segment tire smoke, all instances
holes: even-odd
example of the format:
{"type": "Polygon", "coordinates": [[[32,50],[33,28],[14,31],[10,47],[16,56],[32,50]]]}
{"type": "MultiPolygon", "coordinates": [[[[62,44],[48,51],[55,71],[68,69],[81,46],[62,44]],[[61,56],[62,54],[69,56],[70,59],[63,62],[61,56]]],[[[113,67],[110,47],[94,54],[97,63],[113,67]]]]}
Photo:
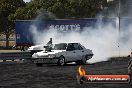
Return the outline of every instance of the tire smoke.
{"type": "MultiPolygon", "coordinates": [[[[31,32],[33,35],[35,45],[36,44],[41,44],[45,45],[49,40],[51,38],[53,38],[53,43],[71,42],[75,42],[80,43],[86,47],[87,48],[92,50],[94,54],[93,58],[87,61],[89,63],[94,63],[103,61],[107,61],[111,57],[119,56],[119,54],[120,53],[120,57],[126,55],[127,57],[128,52],[124,53],[124,52],[125,51],[121,51],[121,50],[127,48],[125,49],[130,49],[130,46],[126,47],[125,48],[126,44],[131,44],[129,43],[131,42],[127,41],[124,46],[124,42],[122,42],[121,43],[122,39],[120,39],[120,51],[121,52],[119,52],[118,41],[119,35],[118,37],[119,32],[113,25],[109,23],[110,24],[105,25],[99,24],[96,25],[98,26],[94,28],[90,27],[85,27],[83,32],[80,32],[82,33],[72,31],[69,33],[62,33],[55,30],[54,29],[39,31],[36,29],[38,28],[33,25],[31,27],[32,31],[31,32]],[[123,54],[121,53],[122,52],[123,52],[123,54]]],[[[121,36],[121,38],[124,38],[123,34],[124,35],[127,35],[122,33],[121,36]]],[[[130,30],[129,30],[128,34],[132,33],[132,31],[130,30]]],[[[129,36],[127,36],[128,38],[126,39],[132,40],[131,38],[129,39],[129,36]]]]}
{"type": "MultiPolygon", "coordinates": [[[[75,42],[80,43],[86,47],[87,48],[92,50],[94,54],[93,58],[89,60],[88,59],[88,63],[94,63],[98,62],[105,61],[109,60],[109,58],[114,57],[118,57],[127,56],[129,55],[132,48],[132,25],[131,27],[132,22],[132,18],[125,18],[125,19],[123,18],[120,26],[120,30],[116,27],[111,24],[113,23],[108,23],[103,25],[99,17],[99,22],[98,20],[94,28],[92,27],[86,27],[83,29],[84,31],[80,33],[78,32],[72,31],[69,33],[62,33],[57,31],[53,29],[49,30],[48,29],[42,30],[37,30],[37,27],[34,25],[32,25],[30,26],[31,32],[33,36],[34,42],[36,45],[41,44],[45,45],[49,40],[51,38],[53,38],[53,43],[71,42],[75,42]],[[129,19],[129,21],[127,20],[129,19]]],[[[42,10],[39,14],[37,18],[35,19],[39,20],[38,19],[42,21],[41,19],[47,20],[47,18],[50,19],[56,19],[56,16],[48,12],[46,12],[42,10]]],[[[108,15],[108,17],[114,17],[116,20],[117,12],[119,11],[116,11],[116,13],[113,13],[113,12],[108,15]]],[[[127,16],[131,17],[131,10],[130,10],[128,15],[127,16]]],[[[116,23],[115,21],[115,25],[117,25],[119,24],[118,20],[116,23]]],[[[100,17],[104,15],[99,16],[100,17]]],[[[130,8],[129,6],[129,8],[128,11],[130,8]]],[[[120,10],[122,10],[121,8],[120,10]]]]}

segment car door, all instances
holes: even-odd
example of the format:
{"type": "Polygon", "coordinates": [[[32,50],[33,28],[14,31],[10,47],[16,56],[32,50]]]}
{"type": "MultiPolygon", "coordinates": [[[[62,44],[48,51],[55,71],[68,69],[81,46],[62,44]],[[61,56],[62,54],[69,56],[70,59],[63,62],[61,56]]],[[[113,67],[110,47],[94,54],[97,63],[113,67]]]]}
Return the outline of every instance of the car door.
{"type": "Polygon", "coordinates": [[[75,59],[76,54],[75,49],[73,43],[68,43],[68,45],[66,51],[66,56],[65,57],[66,61],[74,61],[75,59]]]}
{"type": "Polygon", "coordinates": [[[78,44],[80,43],[74,43],[75,53],[75,61],[80,60],[81,60],[84,52],[83,48],[78,44]]]}

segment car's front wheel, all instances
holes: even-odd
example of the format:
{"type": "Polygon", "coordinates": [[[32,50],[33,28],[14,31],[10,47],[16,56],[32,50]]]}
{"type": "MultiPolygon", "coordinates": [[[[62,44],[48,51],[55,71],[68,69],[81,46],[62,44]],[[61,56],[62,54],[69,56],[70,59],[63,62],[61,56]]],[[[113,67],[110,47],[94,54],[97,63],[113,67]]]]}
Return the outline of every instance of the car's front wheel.
{"type": "Polygon", "coordinates": [[[57,64],[60,66],[63,66],[65,64],[65,60],[64,56],[60,56],[57,64]]]}

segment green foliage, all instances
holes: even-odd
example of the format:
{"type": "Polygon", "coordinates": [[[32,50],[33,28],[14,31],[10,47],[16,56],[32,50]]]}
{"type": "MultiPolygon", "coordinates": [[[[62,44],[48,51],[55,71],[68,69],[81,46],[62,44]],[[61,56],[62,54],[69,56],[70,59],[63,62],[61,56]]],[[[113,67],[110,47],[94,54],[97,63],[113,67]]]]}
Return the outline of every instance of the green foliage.
{"type": "Polygon", "coordinates": [[[11,33],[12,34],[14,31],[14,21],[10,18],[12,18],[14,13],[15,13],[17,8],[25,6],[25,2],[24,4],[23,0],[0,0],[0,33],[4,34],[5,36],[6,34],[6,45],[8,48],[9,43],[8,39],[11,33]]]}
{"type": "Polygon", "coordinates": [[[7,13],[11,13],[15,12],[16,8],[23,6],[24,6],[24,2],[21,0],[0,0],[0,10],[4,10],[9,12],[7,13]]]}
{"type": "Polygon", "coordinates": [[[19,7],[25,6],[25,2],[24,4],[23,0],[0,0],[0,31],[4,33],[5,34],[8,32],[5,30],[8,30],[8,25],[10,27],[11,24],[10,23],[9,25],[10,21],[12,21],[10,17],[12,17],[12,14],[15,13],[16,9],[19,7]],[[5,26],[7,27],[4,27],[5,26]]]}
{"type": "Polygon", "coordinates": [[[26,7],[22,8],[20,8],[15,12],[14,17],[16,19],[31,19],[35,18],[38,14],[38,12],[42,9],[49,12],[53,13],[56,17],[61,18],[82,18],[95,17],[100,10],[101,10],[101,6],[104,1],[107,1],[105,0],[34,0],[29,3],[27,3],[26,7]]]}

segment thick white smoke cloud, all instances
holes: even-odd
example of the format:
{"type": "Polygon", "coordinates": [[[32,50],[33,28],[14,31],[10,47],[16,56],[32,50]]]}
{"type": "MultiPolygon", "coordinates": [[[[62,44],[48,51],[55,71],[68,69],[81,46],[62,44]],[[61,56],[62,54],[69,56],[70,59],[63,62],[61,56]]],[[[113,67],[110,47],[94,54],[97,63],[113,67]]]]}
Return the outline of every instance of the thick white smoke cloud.
{"type": "MultiPolygon", "coordinates": [[[[34,43],[37,44],[41,44],[45,45],[49,40],[51,38],[53,38],[53,42],[57,43],[66,42],[76,42],[80,43],[86,47],[87,48],[92,50],[94,54],[93,58],[88,61],[89,63],[93,63],[103,61],[107,61],[110,57],[119,56],[128,56],[126,55],[130,54],[130,50],[132,49],[132,27],[131,25],[132,23],[129,23],[129,25],[123,25],[126,27],[122,28],[120,29],[122,29],[119,34],[119,26],[116,28],[111,24],[105,24],[105,25],[100,22],[102,21],[97,22],[96,26],[95,28],[89,27],[85,27],[83,32],[81,33],[76,32],[72,32],[67,34],[58,32],[53,29],[54,30],[42,31],[38,31],[36,26],[35,25],[31,25],[30,30],[31,28],[31,32],[33,35],[34,43]]],[[[54,15],[46,12],[41,12],[43,13],[39,13],[39,16],[35,19],[40,19],[45,18],[43,19],[50,18],[56,18],[54,15]]],[[[112,13],[108,15],[110,16],[108,17],[115,17],[117,13],[112,13]]],[[[118,20],[115,25],[119,25],[119,22],[118,20]]],[[[102,17],[102,14],[101,16],[98,17],[102,17]]],[[[122,10],[121,8],[120,10],[122,10]]]]}
{"type": "Polygon", "coordinates": [[[120,37],[119,41],[120,43],[120,47],[121,55],[128,55],[129,54],[130,55],[131,54],[130,51],[132,52],[132,44],[131,46],[132,42],[132,26],[131,25],[132,23],[129,23],[129,24],[126,28],[121,30],[120,33],[120,37]]]}
{"type": "MultiPolygon", "coordinates": [[[[53,38],[53,42],[55,43],[68,42],[75,42],[80,43],[86,47],[87,48],[92,50],[94,54],[93,58],[89,60],[88,59],[88,63],[93,63],[103,61],[107,61],[110,57],[128,55],[129,51],[131,46],[130,41],[132,41],[132,39],[128,36],[127,36],[129,40],[128,41],[124,43],[120,41],[120,48],[118,46],[118,37],[119,31],[114,27],[110,24],[104,25],[98,24],[96,28],[89,27],[85,27],[83,32],[81,33],[77,32],[63,33],[55,31],[54,29],[46,31],[38,31],[36,27],[33,25],[31,26],[33,37],[34,35],[34,40],[35,44],[41,44],[45,45],[49,40],[51,38],[53,38]],[[119,50],[120,49],[120,53],[119,50]]],[[[129,29],[129,35],[132,33],[131,28],[130,26],[129,29]]],[[[124,37],[123,34],[121,34],[121,37],[124,37]]]]}

